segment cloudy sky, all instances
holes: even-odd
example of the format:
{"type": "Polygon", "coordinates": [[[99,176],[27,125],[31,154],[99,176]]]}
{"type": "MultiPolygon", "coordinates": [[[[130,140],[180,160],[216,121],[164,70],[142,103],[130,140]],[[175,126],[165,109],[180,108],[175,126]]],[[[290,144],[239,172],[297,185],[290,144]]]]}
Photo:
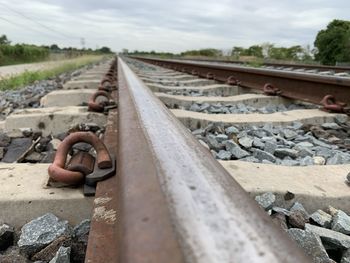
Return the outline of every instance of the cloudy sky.
{"type": "Polygon", "coordinates": [[[81,38],[85,39],[85,46],[93,48],[104,46],[109,46],[115,51],[119,51],[123,48],[143,50],[152,50],[178,52],[186,50],[212,47],[222,49],[228,49],[234,46],[248,46],[265,42],[286,46],[297,44],[305,45],[312,44],[318,31],[326,26],[334,18],[349,20],[350,0],[248,0],[244,1],[232,0],[175,0],[171,1],[157,0],[148,1],[144,0],[34,0],[27,1],[19,0],[0,0],[0,35],[5,34],[14,42],[40,44],[49,44],[56,43],[60,46],[70,46],[81,47],[81,38]]]}

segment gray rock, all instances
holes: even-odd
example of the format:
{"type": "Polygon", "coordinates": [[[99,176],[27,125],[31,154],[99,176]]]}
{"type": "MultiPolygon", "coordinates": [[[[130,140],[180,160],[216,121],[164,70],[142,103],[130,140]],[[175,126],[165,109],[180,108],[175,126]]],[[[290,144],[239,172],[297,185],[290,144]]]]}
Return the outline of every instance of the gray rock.
{"type": "Polygon", "coordinates": [[[9,145],[6,153],[3,159],[2,158],[2,162],[9,163],[11,163],[17,161],[20,156],[25,152],[28,150],[32,143],[32,139],[30,138],[16,138],[12,140],[10,145],[9,145]]]}
{"type": "Polygon", "coordinates": [[[200,112],[201,111],[201,107],[196,103],[195,103],[191,105],[189,109],[191,111],[200,112]]]}
{"type": "Polygon", "coordinates": [[[261,141],[259,138],[254,138],[253,141],[253,147],[259,148],[260,149],[264,149],[265,144],[262,142],[261,141]]]}
{"type": "Polygon", "coordinates": [[[350,248],[350,236],[328,229],[321,227],[309,224],[305,224],[305,230],[313,233],[320,237],[324,245],[341,249],[346,249],[350,248]]]}
{"type": "Polygon", "coordinates": [[[317,139],[313,137],[311,137],[312,143],[316,145],[317,146],[318,146],[331,149],[332,147],[332,146],[317,139]]]}
{"type": "Polygon", "coordinates": [[[231,126],[227,128],[226,127],[225,131],[227,135],[238,134],[239,134],[239,131],[236,127],[232,126],[231,126]]]}
{"type": "Polygon", "coordinates": [[[314,163],[314,161],[312,157],[308,156],[304,157],[304,158],[300,160],[300,166],[306,166],[313,165],[314,163]]]}
{"type": "Polygon", "coordinates": [[[192,133],[194,136],[199,135],[204,135],[204,129],[198,129],[193,131],[192,132],[192,133]]]}
{"type": "Polygon", "coordinates": [[[210,104],[206,103],[204,103],[200,106],[199,111],[201,112],[209,109],[210,108],[210,104]]]}
{"type": "Polygon", "coordinates": [[[288,216],[292,213],[288,210],[283,208],[277,207],[276,206],[272,208],[272,211],[276,213],[285,214],[283,215],[288,216]]]}
{"type": "Polygon", "coordinates": [[[322,128],[329,129],[333,129],[338,130],[336,129],[341,129],[341,128],[338,124],[334,123],[324,123],[320,126],[322,126],[322,128]]]}
{"type": "Polygon", "coordinates": [[[35,152],[33,152],[29,154],[25,157],[25,161],[28,162],[34,163],[39,162],[42,160],[43,156],[41,153],[35,152]]]}
{"type": "Polygon", "coordinates": [[[348,249],[343,253],[340,263],[350,263],[350,249],[348,249]]]}
{"type": "Polygon", "coordinates": [[[316,151],[316,155],[319,156],[321,156],[325,158],[329,158],[329,157],[333,156],[333,151],[328,148],[317,146],[315,147],[313,147],[312,150],[316,151]]]}
{"type": "Polygon", "coordinates": [[[322,263],[329,263],[329,258],[320,238],[316,235],[314,233],[295,228],[292,228],[288,230],[288,234],[290,235],[293,240],[295,240],[300,247],[303,248],[307,255],[311,256],[313,260],[313,262],[322,263]]]}
{"type": "Polygon", "coordinates": [[[19,247],[12,246],[7,249],[4,254],[0,254],[0,262],[3,263],[29,263],[32,262],[28,260],[25,256],[21,254],[18,248],[19,247]]]}
{"type": "Polygon", "coordinates": [[[82,242],[86,244],[87,244],[89,231],[90,231],[90,226],[91,220],[87,219],[85,220],[84,220],[79,224],[73,228],[73,236],[77,241],[82,242]]]}
{"type": "Polygon", "coordinates": [[[308,148],[304,147],[306,148],[301,148],[298,153],[298,156],[301,157],[309,157],[313,156],[314,152],[313,154],[313,151],[308,148]]]}
{"type": "Polygon", "coordinates": [[[14,236],[14,228],[6,224],[4,224],[0,226],[0,251],[7,249],[7,248],[13,244],[14,236]]]}
{"type": "Polygon", "coordinates": [[[215,137],[218,142],[221,143],[224,141],[228,140],[228,136],[224,134],[217,134],[219,135],[215,135],[217,136],[215,137]]]}
{"type": "Polygon", "coordinates": [[[249,135],[260,138],[266,137],[267,135],[266,131],[262,129],[258,129],[256,130],[251,130],[249,131],[249,135]]]}
{"type": "Polygon", "coordinates": [[[7,134],[3,133],[0,132],[0,147],[6,147],[10,145],[11,139],[7,134]]]}
{"type": "Polygon", "coordinates": [[[347,122],[349,119],[349,117],[347,115],[343,114],[336,114],[334,118],[335,118],[336,122],[340,123],[338,124],[343,124],[347,122]]]}
{"type": "Polygon", "coordinates": [[[221,150],[217,153],[216,157],[217,159],[224,160],[230,160],[232,155],[231,152],[225,150],[221,150]]]}
{"type": "Polygon", "coordinates": [[[60,236],[66,234],[70,234],[70,229],[67,221],[60,221],[53,213],[48,213],[44,215],[33,220],[26,224],[22,227],[21,232],[20,238],[18,242],[18,245],[21,251],[28,255],[31,255],[37,252],[60,236]]]}
{"type": "Polygon", "coordinates": [[[239,144],[245,148],[247,148],[247,149],[252,147],[253,143],[253,139],[247,136],[243,137],[242,137],[238,140],[239,144]]]}
{"type": "Polygon", "coordinates": [[[297,166],[301,164],[297,161],[295,160],[285,159],[283,160],[282,160],[280,164],[286,166],[297,166]]]}
{"type": "Polygon", "coordinates": [[[340,152],[336,152],[333,156],[328,159],[326,164],[328,165],[332,165],[345,164],[350,162],[350,155],[340,152]]]}
{"type": "Polygon", "coordinates": [[[223,148],[224,148],[222,144],[221,144],[216,140],[216,136],[212,134],[208,134],[206,138],[207,142],[208,146],[209,144],[210,149],[215,149],[213,150],[218,151],[222,149],[223,148]]]}
{"type": "Polygon", "coordinates": [[[301,142],[300,142],[295,145],[295,149],[298,150],[305,148],[310,148],[314,146],[312,143],[305,141],[301,142]]]}
{"type": "Polygon", "coordinates": [[[333,218],[332,225],[332,230],[348,235],[350,234],[350,218],[347,214],[340,210],[339,209],[333,218]]]}
{"type": "Polygon", "coordinates": [[[273,164],[273,163],[267,160],[262,160],[261,163],[266,164],[273,164]]]}
{"type": "Polygon", "coordinates": [[[297,122],[293,122],[292,125],[293,129],[298,130],[302,128],[303,127],[303,123],[301,122],[295,121],[297,122]]]}
{"type": "Polygon", "coordinates": [[[244,161],[249,162],[259,163],[260,161],[254,157],[252,156],[246,156],[248,157],[241,158],[240,161],[244,161]]]}
{"type": "Polygon", "coordinates": [[[256,196],[255,199],[261,207],[265,209],[266,211],[271,209],[273,206],[276,200],[276,196],[272,193],[271,192],[267,192],[261,195],[256,196]]]}
{"type": "Polygon", "coordinates": [[[322,210],[317,210],[317,211],[310,215],[310,219],[311,219],[315,222],[322,227],[326,228],[330,228],[331,226],[332,217],[331,215],[327,213],[322,210]]]}
{"type": "Polygon", "coordinates": [[[236,144],[233,140],[229,140],[225,142],[225,144],[226,150],[230,152],[231,153],[233,158],[238,159],[245,158],[243,157],[249,156],[249,153],[244,150],[241,149],[238,144],[236,144]]]}
{"type": "Polygon", "coordinates": [[[284,148],[277,148],[274,153],[274,155],[282,159],[288,156],[292,158],[297,158],[298,156],[298,151],[292,149],[284,148]]]}
{"type": "Polygon", "coordinates": [[[297,202],[295,202],[292,207],[291,207],[289,211],[292,212],[297,211],[301,211],[305,216],[307,219],[309,216],[309,214],[308,213],[301,203],[297,202]]]}
{"type": "Polygon", "coordinates": [[[62,247],[64,246],[60,247],[55,256],[49,263],[70,263],[70,258],[71,248],[69,247],[62,247]]]}
{"type": "Polygon", "coordinates": [[[261,161],[266,160],[270,161],[270,162],[274,163],[276,162],[276,158],[271,154],[265,151],[259,150],[260,149],[255,149],[253,153],[253,156],[259,160],[261,161]]]}
{"type": "Polygon", "coordinates": [[[283,129],[281,133],[282,133],[283,137],[287,139],[292,139],[296,137],[297,137],[298,134],[293,130],[289,129],[283,129]]]}
{"type": "Polygon", "coordinates": [[[273,155],[277,147],[277,143],[272,140],[268,140],[267,142],[266,140],[264,147],[264,151],[269,153],[273,155]]]}

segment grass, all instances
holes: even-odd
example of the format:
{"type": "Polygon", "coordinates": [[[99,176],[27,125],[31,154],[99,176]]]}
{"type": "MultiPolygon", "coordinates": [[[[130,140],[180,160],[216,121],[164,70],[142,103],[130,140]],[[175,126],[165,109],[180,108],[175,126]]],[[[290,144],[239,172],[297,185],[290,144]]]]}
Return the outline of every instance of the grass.
{"type": "Polygon", "coordinates": [[[6,78],[0,80],[0,91],[15,89],[31,84],[37,81],[43,80],[55,77],[63,73],[75,70],[89,64],[102,60],[103,56],[95,56],[91,55],[89,56],[84,56],[68,61],[46,70],[32,71],[26,71],[17,75],[6,78]]]}

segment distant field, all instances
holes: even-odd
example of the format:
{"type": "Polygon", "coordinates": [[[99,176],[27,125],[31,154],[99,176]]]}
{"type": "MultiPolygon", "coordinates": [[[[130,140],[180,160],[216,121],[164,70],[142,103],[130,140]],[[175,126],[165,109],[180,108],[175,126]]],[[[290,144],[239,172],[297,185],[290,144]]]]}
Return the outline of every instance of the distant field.
{"type": "Polygon", "coordinates": [[[6,90],[13,89],[27,85],[32,83],[38,80],[41,80],[53,77],[65,72],[74,70],[88,64],[94,63],[103,59],[105,56],[90,55],[86,56],[82,56],[77,58],[65,60],[37,63],[19,65],[7,66],[0,67],[0,90],[6,90]]]}

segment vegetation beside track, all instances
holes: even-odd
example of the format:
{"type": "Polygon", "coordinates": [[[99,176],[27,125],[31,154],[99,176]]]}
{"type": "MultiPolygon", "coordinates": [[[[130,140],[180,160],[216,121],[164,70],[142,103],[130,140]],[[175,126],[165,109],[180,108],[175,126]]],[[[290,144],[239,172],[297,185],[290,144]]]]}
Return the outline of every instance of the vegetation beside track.
{"type": "Polygon", "coordinates": [[[100,55],[99,56],[95,55],[91,55],[87,56],[82,56],[74,59],[68,60],[63,61],[65,62],[57,62],[57,65],[44,70],[31,71],[27,71],[23,73],[0,80],[0,89],[1,91],[19,88],[33,83],[36,81],[52,78],[63,73],[75,70],[89,64],[95,63],[102,60],[105,57],[100,55]]]}
{"type": "Polygon", "coordinates": [[[65,59],[77,57],[85,55],[95,55],[112,54],[111,48],[104,47],[94,50],[90,48],[86,49],[85,48],[81,49],[71,47],[67,47],[61,48],[56,44],[52,44],[51,46],[41,46],[26,44],[18,44],[12,45],[10,39],[9,41],[6,35],[2,35],[0,38],[0,66],[20,64],[37,62],[48,61],[53,59],[56,60],[57,58],[61,59],[65,59]]]}
{"type": "Polygon", "coordinates": [[[132,52],[128,52],[125,48],[122,53],[137,56],[147,56],[167,59],[165,58],[210,59],[236,61],[242,61],[253,66],[268,62],[269,63],[286,63],[293,64],[297,63],[306,64],[340,65],[346,65],[350,64],[350,21],[340,20],[335,19],[328,24],[326,29],[319,30],[314,42],[314,47],[298,45],[288,47],[278,46],[272,43],[267,42],[253,45],[247,48],[239,46],[233,46],[232,49],[223,50],[211,48],[185,51],[177,54],[168,52],[144,51],[140,51],[136,50],[132,52]]]}

